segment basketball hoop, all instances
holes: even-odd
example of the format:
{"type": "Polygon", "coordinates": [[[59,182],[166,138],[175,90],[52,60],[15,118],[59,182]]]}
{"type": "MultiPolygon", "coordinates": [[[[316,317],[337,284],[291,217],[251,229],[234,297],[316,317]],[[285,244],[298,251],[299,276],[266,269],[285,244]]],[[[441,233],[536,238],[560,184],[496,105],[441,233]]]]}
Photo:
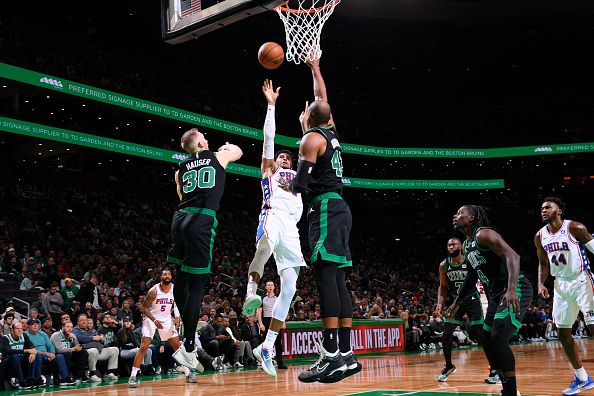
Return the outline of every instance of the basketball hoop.
{"type": "Polygon", "coordinates": [[[277,12],[283,22],[285,27],[287,48],[286,49],[286,59],[297,64],[306,61],[312,61],[320,58],[322,53],[320,46],[320,37],[323,26],[333,12],[335,7],[342,0],[295,0],[295,8],[289,8],[290,0],[274,8],[277,12]]]}

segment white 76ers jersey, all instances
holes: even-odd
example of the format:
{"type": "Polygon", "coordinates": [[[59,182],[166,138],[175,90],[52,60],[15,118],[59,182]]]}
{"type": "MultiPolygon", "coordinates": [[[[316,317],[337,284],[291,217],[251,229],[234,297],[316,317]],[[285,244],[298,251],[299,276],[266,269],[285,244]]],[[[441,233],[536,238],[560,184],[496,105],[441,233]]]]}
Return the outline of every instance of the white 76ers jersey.
{"type": "Polygon", "coordinates": [[[262,215],[264,215],[267,210],[271,209],[275,211],[280,211],[287,215],[296,222],[300,220],[303,210],[303,206],[301,194],[293,194],[282,189],[279,184],[282,178],[290,182],[296,177],[296,172],[291,169],[286,169],[279,167],[272,176],[262,179],[261,183],[263,196],[262,215]]]}
{"type": "Polygon", "coordinates": [[[589,269],[589,263],[582,243],[576,240],[571,236],[569,228],[571,220],[564,220],[562,226],[555,234],[551,234],[545,225],[540,232],[540,238],[542,246],[549,258],[551,275],[559,279],[570,280],[574,279],[582,272],[589,269]]]}
{"type": "Polygon", "coordinates": [[[172,283],[170,290],[166,293],[161,290],[160,284],[156,284],[158,285],[153,286],[149,292],[156,289],[156,297],[149,309],[154,318],[159,321],[165,323],[171,321],[172,317],[172,312],[174,304],[174,300],[173,289],[174,285],[172,283]]]}

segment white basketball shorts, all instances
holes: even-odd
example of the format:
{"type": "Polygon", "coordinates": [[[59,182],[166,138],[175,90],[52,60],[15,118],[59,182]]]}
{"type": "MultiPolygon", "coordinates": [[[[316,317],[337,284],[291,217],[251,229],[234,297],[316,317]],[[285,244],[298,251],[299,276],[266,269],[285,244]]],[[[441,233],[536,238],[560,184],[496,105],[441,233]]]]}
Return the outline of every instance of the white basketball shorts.
{"type": "Polygon", "coordinates": [[[174,325],[172,320],[162,322],[163,326],[163,329],[157,329],[156,325],[152,321],[147,318],[144,318],[142,324],[142,337],[147,337],[153,339],[156,330],[158,330],[161,341],[165,341],[178,336],[179,335],[174,325]]]}
{"type": "Polygon", "coordinates": [[[579,311],[581,310],[584,315],[585,323],[590,324],[594,323],[594,281],[593,276],[590,270],[585,270],[575,279],[571,280],[555,279],[554,287],[553,310],[553,318],[558,328],[571,328],[576,320],[579,311]]]}
{"type": "Polygon", "coordinates": [[[268,210],[263,223],[263,235],[265,235],[272,251],[277,265],[277,271],[293,267],[306,266],[301,249],[298,229],[295,220],[288,215],[280,211],[268,210]]]}

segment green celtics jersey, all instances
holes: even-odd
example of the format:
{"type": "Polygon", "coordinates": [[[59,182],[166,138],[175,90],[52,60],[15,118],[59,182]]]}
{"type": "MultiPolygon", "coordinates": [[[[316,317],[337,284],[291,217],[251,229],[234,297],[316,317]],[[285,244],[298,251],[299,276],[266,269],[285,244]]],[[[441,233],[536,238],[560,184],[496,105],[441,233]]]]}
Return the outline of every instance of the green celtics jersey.
{"type": "MultiPolygon", "coordinates": [[[[460,263],[455,263],[448,257],[443,261],[444,265],[444,269],[448,280],[448,298],[452,301],[457,297],[459,290],[467,276],[470,265],[465,256],[460,263]]],[[[470,298],[478,296],[478,291],[476,291],[476,295],[474,294],[468,296],[465,298],[470,298]]]]}
{"type": "Polygon", "coordinates": [[[468,261],[472,267],[477,272],[478,277],[489,290],[492,295],[496,295],[504,291],[507,287],[508,273],[505,259],[501,258],[487,247],[480,246],[476,240],[476,234],[482,229],[491,229],[491,227],[480,227],[475,230],[472,240],[464,240],[463,247],[468,261]]]}

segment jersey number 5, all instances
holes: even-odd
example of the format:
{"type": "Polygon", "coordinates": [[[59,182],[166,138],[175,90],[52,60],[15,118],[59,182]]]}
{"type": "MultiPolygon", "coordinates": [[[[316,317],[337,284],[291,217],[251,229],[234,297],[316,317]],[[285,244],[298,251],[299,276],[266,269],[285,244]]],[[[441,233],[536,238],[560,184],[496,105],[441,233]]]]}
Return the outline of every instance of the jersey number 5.
{"type": "Polygon", "coordinates": [[[196,189],[196,187],[203,189],[212,188],[215,184],[215,178],[216,170],[212,166],[208,166],[200,169],[199,171],[193,170],[184,173],[183,178],[184,185],[183,188],[183,193],[190,193],[196,189]]]}
{"type": "Polygon", "coordinates": [[[332,167],[335,171],[337,177],[342,177],[343,171],[343,166],[342,162],[341,153],[340,151],[335,151],[332,157],[331,163],[332,167]]]}

